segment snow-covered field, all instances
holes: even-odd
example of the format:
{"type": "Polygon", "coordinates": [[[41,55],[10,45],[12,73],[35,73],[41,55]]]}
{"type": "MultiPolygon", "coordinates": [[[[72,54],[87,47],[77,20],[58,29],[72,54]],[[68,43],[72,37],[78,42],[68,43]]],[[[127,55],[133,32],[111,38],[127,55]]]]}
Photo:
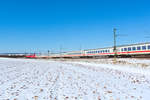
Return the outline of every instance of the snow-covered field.
{"type": "Polygon", "coordinates": [[[76,60],[60,61],[42,60],[18,59],[0,58],[0,100],[149,100],[150,96],[150,60],[132,59],[119,59],[118,63],[115,66],[112,62],[112,59],[96,60],[76,60]]]}

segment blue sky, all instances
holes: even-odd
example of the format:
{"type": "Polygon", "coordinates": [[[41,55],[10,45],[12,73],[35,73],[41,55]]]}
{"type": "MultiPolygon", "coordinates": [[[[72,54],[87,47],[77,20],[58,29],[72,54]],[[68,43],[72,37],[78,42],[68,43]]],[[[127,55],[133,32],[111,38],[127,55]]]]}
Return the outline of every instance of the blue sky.
{"type": "Polygon", "coordinates": [[[43,52],[48,50],[48,49],[54,52],[58,52],[60,45],[64,51],[79,50],[80,48],[85,49],[97,48],[104,47],[113,46],[113,29],[114,27],[118,29],[117,32],[119,34],[125,34],[128,36],[117,37],[117,45],[144,42],[149,42],[150,38],[145,38],[146,36],[150,36],[150,0],[141,0],[1,0],[0,3],[0,46],[0,52],[43,52]]]}

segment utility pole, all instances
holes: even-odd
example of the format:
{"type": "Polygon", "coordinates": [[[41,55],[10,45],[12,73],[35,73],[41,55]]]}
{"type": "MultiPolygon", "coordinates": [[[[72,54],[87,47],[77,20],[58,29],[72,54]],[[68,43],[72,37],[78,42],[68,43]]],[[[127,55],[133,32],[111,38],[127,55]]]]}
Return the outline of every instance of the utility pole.
{"type": "Polygon", "coordinates": [[[114,28],[113,30],[114,36],[114,63],[116,63],[117,54],[116,41],[116,36],[117,38],[116,31],[118,29],[114,28]]]}
{"type": "Polygon", "coordinates": [[[48,49],[48,59],[49,57],[50,49],[49,51],[48,49]]]}
{"type": "Polygon", "coordinates": [[[60,48],[60,59],[62,56],[62,46],[61,44],[59,50],[60,48]]]}

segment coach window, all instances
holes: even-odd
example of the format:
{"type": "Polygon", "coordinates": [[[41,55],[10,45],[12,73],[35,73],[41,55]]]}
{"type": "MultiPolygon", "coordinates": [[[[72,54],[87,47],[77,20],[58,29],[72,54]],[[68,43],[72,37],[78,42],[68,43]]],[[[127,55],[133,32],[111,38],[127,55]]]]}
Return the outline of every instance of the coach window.
{"type": "Polygon", "coordinates": [[[108,54],[110,51],[111,50],[108,50],[108,54]]]}
{"type": "Polygon", "coordinates": [[[127,51],[127,48],[124,48],[124,51],[127,51]]]}
{"type": "Polygon", "coordinates": [[[148,45],[148,49],[150,49],[150,45],[148,45]]]}
{"type": "Polygon", "coordinates": [[[124,51],[122,47],[121,51],[124,51]]]}
{"type": "Polygon", "coordinates": [[[132,50],[135,51],[136,49],[136,47],[132,47],[132,50]]]}
{"type": "Polygon", "coordinates": [[[109,50],[106,51],[109,53],[109,50]]]}
{"type": "Polygon", "coordinates": [[[131,47],[128,47],[128,51],[131,51],[131,47]]]}
{"type": "Polygon", "coordinates": [[[142,50],[146,50],[146,46],[142,46],[142,50]]]}
{"type": "Polygon", "coordinates": [[[141,50],[141,47],[139,46],[138,45],[137,50],[141,50]]]}

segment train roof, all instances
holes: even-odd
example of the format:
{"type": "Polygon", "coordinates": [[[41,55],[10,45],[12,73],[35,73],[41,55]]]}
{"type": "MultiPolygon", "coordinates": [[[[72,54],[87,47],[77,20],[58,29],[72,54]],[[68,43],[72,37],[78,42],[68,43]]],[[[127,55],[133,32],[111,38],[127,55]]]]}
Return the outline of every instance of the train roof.
{"type": "Polygon", "coordinates": [[[125,45],[120,45],[116,47],[128,46],[137,45],[150,44],[150,42],[147,42],[143,43],[138,43],[125,45]]]}
{"type": "MultiPolygon", "coordinates": [[[[150,42],[146,42],[144,43],[139,43],[129,44],[123,45],[119,45],[116,47],[121,47],[128,46],[137,45],[150,44],[150,42]]],[[[113,48],[113,46],[111,47],[107,47],[94,49],[85,49],[84,51],[94,50],[103,49],[113,48]]]]}

